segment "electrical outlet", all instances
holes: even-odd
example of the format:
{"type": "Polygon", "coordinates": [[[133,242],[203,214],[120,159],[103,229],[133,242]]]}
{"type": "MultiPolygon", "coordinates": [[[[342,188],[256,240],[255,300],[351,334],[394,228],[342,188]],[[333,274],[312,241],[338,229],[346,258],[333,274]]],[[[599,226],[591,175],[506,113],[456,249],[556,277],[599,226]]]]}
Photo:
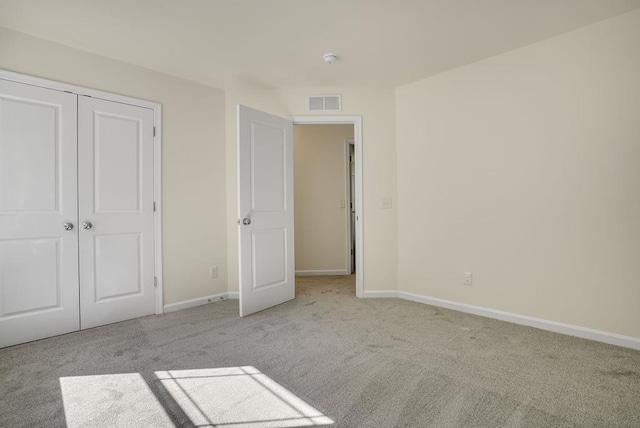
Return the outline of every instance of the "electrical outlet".
{"type": "Polygon", "coordinates": [[[472,285],[472,273],[470,272],[465,272],[464,275],[464,285],[472,285]]]}
{"type": "Polygon", "coordinates": [[[386,198],[382,198],[381,201],[380,208],[384,209],[388,209],[392,208],[392,199],[389,197],[384,197],[386,198]]]}
{"type": "Polygon", "coordinates": [[[340,200],[339,203],[339,208],[345,208],[346,204],[345,200],[340,200]]]}
{"type": "Polygon", "coordinates": [[[214,279],[218,277],[218,267],[216,266],[211,266],[210,269],[210,279],[214,279]]]}

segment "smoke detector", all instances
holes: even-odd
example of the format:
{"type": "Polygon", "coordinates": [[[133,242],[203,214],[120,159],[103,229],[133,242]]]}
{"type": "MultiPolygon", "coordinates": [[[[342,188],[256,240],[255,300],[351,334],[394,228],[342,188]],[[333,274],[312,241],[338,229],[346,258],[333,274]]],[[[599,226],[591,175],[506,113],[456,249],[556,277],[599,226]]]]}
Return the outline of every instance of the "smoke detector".
{"type": "Polygon", "coordinates": [[[323,59],[327,64],[331,64],[339,60],[339,56],[333,53],[328,53],[323,55],[323,59]]]}

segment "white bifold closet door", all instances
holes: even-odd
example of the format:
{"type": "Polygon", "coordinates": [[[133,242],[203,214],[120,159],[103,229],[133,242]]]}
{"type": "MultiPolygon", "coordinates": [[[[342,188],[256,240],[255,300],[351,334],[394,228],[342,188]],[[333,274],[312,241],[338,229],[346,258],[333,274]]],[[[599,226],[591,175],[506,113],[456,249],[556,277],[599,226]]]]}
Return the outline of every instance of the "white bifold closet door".
{"type": "Polygon", "coordinates": [[[0,79],[0,347],[7,346],[155,313],[153,186],[153,110],[145,108],[17,83],[0,79]]]}
{"type": "Polygon", "coordinates": [[[78,99],[78,139],[79,249],[81,329],[88,328],[155,313],[153,209],[153,111],[145,108],[81,96],[78,99]]]}
{"type": "Polygon", "coordinates": [[[79,330],[78,249],[77,208],[77,95],[0,80],[0,347],[79,330]]]}

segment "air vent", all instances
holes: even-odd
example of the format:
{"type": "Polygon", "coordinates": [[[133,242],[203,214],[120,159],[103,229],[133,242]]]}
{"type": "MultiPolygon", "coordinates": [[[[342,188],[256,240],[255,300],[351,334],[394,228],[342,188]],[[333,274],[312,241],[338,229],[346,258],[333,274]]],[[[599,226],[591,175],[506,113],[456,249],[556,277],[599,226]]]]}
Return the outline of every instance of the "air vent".
{"type": "Polygon", "coordinates": [[[307,97],[307,105],[309,111],[341,111],[341,95],[311,95],[307,97]]]}

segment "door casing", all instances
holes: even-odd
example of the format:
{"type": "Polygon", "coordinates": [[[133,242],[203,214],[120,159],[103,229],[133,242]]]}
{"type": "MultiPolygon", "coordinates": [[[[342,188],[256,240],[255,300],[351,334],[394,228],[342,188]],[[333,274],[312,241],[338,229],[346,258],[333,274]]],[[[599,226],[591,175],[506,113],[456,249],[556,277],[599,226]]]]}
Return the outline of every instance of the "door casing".
{"type": "Polygon", "coordinates": [[[154,139],[154,202],[155,206],[154,217],[154,275],[156,279],[156,285],[155,314],[163,314],[163,286],[162,263],[162,218],[161,181],[161,150],[162,146],[161,107],[159,103],[124,96],[96,90],[13,72],[0,69],[0,78],[11,81],[49,89],[70,92],[80,96],[86,96],[124,104],[148,108],[153,110],[154,139]]]}
{"type": "Polygon", "coordinates": [[[363,222],[364,218],[363,203],[362,147],[362,116],[343,116],[339,115],[331,116],[292,116],[293,125],[318,124],[352,124],[354,128],[355,164],[355,172],[356,190],[354,195],[356,216],[356,296],[360,298],[364,297],[364,271],[363,222]]]}

